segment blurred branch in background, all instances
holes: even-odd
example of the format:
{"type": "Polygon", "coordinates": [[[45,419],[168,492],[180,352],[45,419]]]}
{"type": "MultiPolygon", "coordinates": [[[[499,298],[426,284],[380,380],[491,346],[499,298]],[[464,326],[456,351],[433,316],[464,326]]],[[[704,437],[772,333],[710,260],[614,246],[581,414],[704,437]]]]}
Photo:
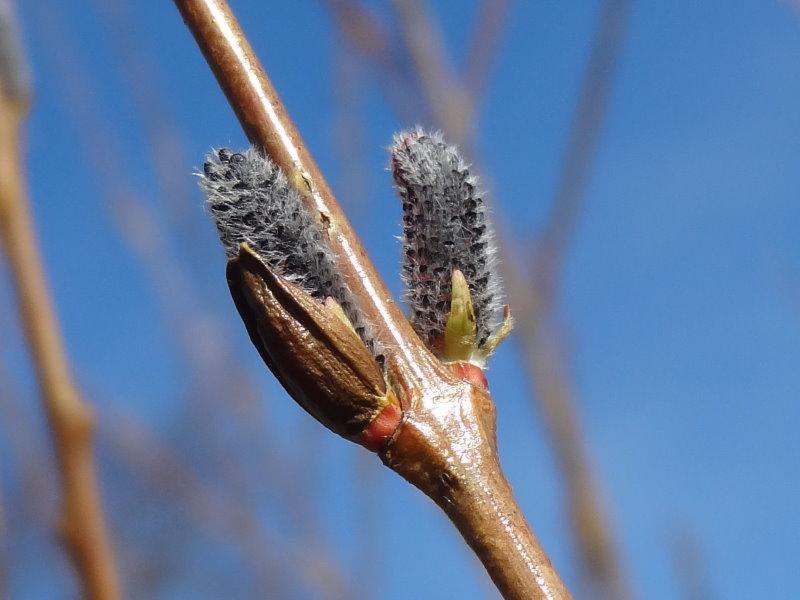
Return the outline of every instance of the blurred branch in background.
{"type": "MultiPolygon", "coordinates": [[[[183,419],[178,420],[185,445],[202,449],[203,461],[196,465],[221,493],[238,498],[237,509],[253,524],[257,507],[252,505],[253,485],[264,487],[276,500],[280,515],[288,517],[313,555],[325,556],[324,536],[315,527],[313,493],[301,489],[312,468],[297,469],[297,458],[281,449],[265,418],[265,405],[251,378],[235,356],[233,344],[224,320],[212,311],[182,258],[193,253],[196,243],[189,239],[193,251],[181,254],[174,249],[193,232],[184,232],[182,238],[171,229],[169,221],[135,189],[130,168],[123,155],[123,140],[90,90],[99,88],[78,52],[76,38],[65,15],[60,15],[57,8],[37,5],[42,35],[49,39],[59,39],[59,45],[43,44],[49,59],[53,61],[57,85],[63,90],[64,108],[72,120],[102,195],[107,199],[112,222],[124,245],[141,265],[161,309],[165,325],[178,342],[176,350],[191,374],[185,379],[192,383],[185,395],[190,401],[183,419]]],[[[185,160],[181,133],[158,116],[167,100],[160,96],[156,73],[150,68],[127,80],[129,88],[140,88],[135,98],[152,141],[152,153],[156,168],[158,208],[171,205],[163,196],[173,192],[188,203],[198,194],[186,188],[186,175],[192,168],[185,160]],[[169,174],[182,173],[180,179],[169,174]]],[[[245,535],[246,531],[233,527],[222,529],[247,554],[253,554],[252,545],[266,539],[245,535]]],[[[136,41],[121,41],[123,71],[136,70],[136,41]]],[[[328,579],[344,581],[343,572],[332,557],[326,555],[327,575],[321,567],[314,567],[328,579]]],[[[314,451],[318,439],[312,434],[304,445],[304,461],[317,460],[322,454],[314,451]]],[[[262,570],[253,571],[261,586],[258,595],[276,594],[262,570]]],[[[111,4],[103,15],[124,22],[130,15],[111,4]]],[[[332,585],[318,591],[318,597],[336,598],[342,586],[332,585]]],[[[302,553],[291,553],[291,560],[307,560],[302,553]]],[[[122,23],[115,20],[112,30],[125,29],[122,23]]],[[[194,524],[202,530],[205,522],[195,519],[194,524]]],[[[179,203],[172,212],[184,213],[179,203]]],[[[260,553],[265,556],[272,550],[264,547],[260,553]]],[[[301,565],[293,571],[306,572],[301,565]]],[[[356,591],[346,597],[356,598],[356,591]]]]}
{"type": "MultiPolygon", "coordinates": [[[[600,588],[600,595],[609,598],[627,598],[631,595],[620,565],[603,503],[583,439],[562,341],[563,333],[557,325],[557,293],[565,255],[580,213],[608,102],[619,51],[624,36],[630,5],[629,0],[605,0],[601,5],[594,41],[591,47],[550,216],[536,246],[533,274],[514,269],[513,240],[502,239],[507,285],[519,329],[530,384],[553,443],[556,458],[564,479],[575,539],[590,589],[600,588]]],[[[401,33],[401,46],[415,67],[420,91],[431,120],[475,156],[476,106],[485,83],[510,10],[507,2],[482,2],[462,81],[455,76],[442,38],[422,1],[394,2],[401,33]]],[[[386,64],[404,64],[404,57],[374,61],[359,41],[380,35],[362,31],[377,19],[360,17],[357,37],[353,36],[356,28],[345,26],[347,16],[369,12],[359,0],[329,2],[347,45],[371,63],[379,74],[386,64]]],[[[415,90],[406,90],[407,97],[415,90]]]]}
{"type": "Polygon", "coordinates": [[[603,0],[597,26],[578,96],[578,102],[570,129],[568,144],[562,162],[554,198],[551,204],[549,218],[537,241],[535,284],[540,301],[550,304],[560,287],[558,280],[563,273],[563,262],[573,237],[575,228],[583,210],[587,185],[598,149],[621,46],[626,29],[630,7],[630,0],[603,0]]]}
{"type": "Polygon", "coordinates": [[[132,5],[122,0],[93,0],[103,25],[110,33],[114,56],[120,65],[119,72],[125,83],[125,90],[130,96],[147,139],[149,151],[145,155],[153,171],[159,209],[164,227],[178,241],[174,249],[181,258],[183,266],[196,267],[198,263],[207,260],[210,248],[197,243],[201,236],[200,226],[206,224],[202,214],[197,209],[197,190],[185,173],[193,167],[188,156],[187,145],[164,89],[157,60],[148,49],[136,23],[132,5]]]}
{"type": "Polygon", "coordinates": [[[462,74],[463,85],[476,113],[478,105],[484,98],[488,83],[495,66],[495,64],[511,12],[512,4],[511,0],[479,0],[479,10],[471,37],[462,74]]]}
{"type": "MultiPolygon", "coordinates": [[[[58,508],[53,500],[57,494],[55,480],[57,473],[42,450],[44,440],[37,436],[36,427],[22,405],[23,399],[18,388],[7,371],[4,364],[0,364],[0,388],[3,392],[0,396],[0,421],[9,452],[6,456],[9,461],[16,465],[20,491],[25,500],[21,504],[24,512],[33,522],[49,531],[54,527],[54,517],[58,508]]],[[[6,534],[11,537],[12,510],[6,511],[7,525],[6,534]]],[[[8,339],[7,331],[2,331],[4,339],[8,339]]]]}
{"type": "Polygon", "coordinates": [[[377,66],[374,72],[387,101],[395,112],[406,120],[413,120],[420,112],[416,96],[407,94],[411,74],[405,62],[399,60],[397,54],[391,44],[392,34],[372,12],[359,2],[351,0],[324,0],[343,36],[359,55],[366,57],[377,66]]]}
{"type": "Polygon", "coordinates": [[[578,102],[548,221],[536,242],[533,278],[529,287],[532,300],[519,320],[524,354],[533,388],[553,439],[556,455],[565,478],[573,523],[579,547],[592,582],[601,585],[607,598],[626,598],[632,595],[622,572],[591,461],[585,446],[571,381],[558,315],[557,300],[565,257],[584,204],[587,184],[598,147],[621,45],[624,38],[630,7],[629,0],[605,0],[601,6],[596,30],[578,97],[578,102]]]}
{"type": "Polygon", "coordinates": [[[428,14],[428,8],[423,0],[393,0],[393,4],[402,35],[405,49],[414,67],[420,89],[425,98],[426,107],[434,121],[446,131],[451,141],[465,150],[469,155],[473,154],[474,124],[473,104],[457,76],[450,60],[446,53],[446,46],[439,31],[428,14]]]}
{"type": "Polygon", "coordinates": [[[30,212],[22,165],[22,129],[30,101],[29,81],[19,48],[10,2],[4,1],[0,6],[0,49],[2,98],[0,106],[0,232],[16,290],[20,313],[35,367],[52,434],[62,482],[62,502],[61,529],[81,578],[84,594],[91,599],[112,600],[120,597],[119,583],[101,502],[92,450],[93,412],[81,397],[72,379],[54,310],[50,299],[30,212]]]}
{"type": "Polygon", "coordinates": [[[111,447],[116,455],[147,483],[152,492],[173,504],[194,527],[235,543],[256,578],[261,579],[257,594],[278,598],[288,597],[292,578],[297,577],[314,591],[314,597],[336,599],[359,597],[329,557],[320,553],[319,549],[299,546],[289,540],[271,535],[249,507],[243,504],[241,500],[207,484],[173,450],[158,439],[132,414],[123,416],[108,415],[104,420],[103,441],[111,447]]]}
{"type": "Polygon", "coordinates": [[[682,600],[712,600],[715,596],[712,590],[706,559],[703,553],[700,540],[695,530],[687,525],[674,529],[669,540],[669,544],[674,566],[679,595],[682,600]]]}
{"type": "MultiPolygon", "coordinates": [[[[5,587],[0,590],[0,598],[17,597],[17,588],[14,583],[23,568],[26,576],[33,577],[68,572],[68,577],[73,578],[69,555],[65,553],[58,537],[52,534],[58,527],[59,497],[58,471],[47,452],[46,428],[42,431],[32,413],[37,408],[30,394],[24,394],[7,369],[4,356],[0,362],[0,435],[5,452],[3,468],[0,472],[1,482],[9,484],[4,488],[5,514],[5,527],[1,541],[4,547],[5,587]],[[28,560],[32,554],[37,560],[28,560]]],[[[0,338],[9,343],[15,336],[6,322],[0,325],[0,338]]],[[[60,581],[61,590],[67,587],[60,581]]]]}

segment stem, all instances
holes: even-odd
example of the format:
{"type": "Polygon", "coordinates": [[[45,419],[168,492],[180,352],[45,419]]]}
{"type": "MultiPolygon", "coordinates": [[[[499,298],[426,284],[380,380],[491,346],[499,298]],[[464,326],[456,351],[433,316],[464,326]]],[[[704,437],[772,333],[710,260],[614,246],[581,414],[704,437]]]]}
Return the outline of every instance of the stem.
{"type": "Polygon", "coordinates": [[[0,101],[0,183],[0,232],[16,289],[21,318],[33,358],[60,469],[63,500],[61,529],[80,576],[86,597],[97,600],[115,600],[121,596],[112,550],[105,522],[92,452],[93,414],[91,409],[82,399],[71,377],[57,321],[47,287],[22,178],[20,144],[22,123],[26,112],[24,102],[17,102],[5,96],[0,101]]]}
{"type": "Polygon", "coordinates": [[[427,350],[395,304],[362,247],[231,12],[224,0],[174,0],[250,140],[265,151],[286,173],[295,186],[303,193],[307,209],[318,213],[340,273],[359,302],[361,310],[374,328],[376,339],[386,347],[386,363],[392,385],[396,388],[403,410],[403,421],[381,455],[384,462],[428,495],[443,508],[471,546],[507,600],[537,599],[564,600],[570,597],[517,507],[497,459],[494,406],[487,391],[454,375],[427,350]]]}
{"type": "Polygon", "coordinates": [[[432,498],[445,512],[480,559],[505,600],[568,600],[570,595],[523,516],[499,464],[496,442],[494,405],[485,389],[462,380],[453,381],[448,373],[441,373],[440,388],[420,395],[413,408],[405,412],[403,421],[392,443],[382,456],[385,463],[432,498]]]}

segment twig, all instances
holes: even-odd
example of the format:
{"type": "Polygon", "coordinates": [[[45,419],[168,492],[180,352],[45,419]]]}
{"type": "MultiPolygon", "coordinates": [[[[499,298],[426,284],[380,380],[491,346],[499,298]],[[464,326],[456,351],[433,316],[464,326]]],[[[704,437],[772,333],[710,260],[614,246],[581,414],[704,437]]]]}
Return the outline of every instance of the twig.
{"type": "Polygon", "coordinates": [[[567,592],[516,505],[508,483],[500,469],[494,437],[494,407],[486,391],[451,374],[421,343],[391,298],[357,239],[224,0],[175,0],[178,7],[250,139],[278,164],[303,194],[307,209],[317,212],[326,229],[328,245],[334,253],[338,271],[360,303],[360,309],[374,326],[375,337],[386,349],[386,364],[403,409],[403,419],[381,456],[384,462],[432,498],[449,516],[485,567],[507,600],[570,598],[567,592]]]}
{"type": "Polygon", "coordinates": [[[0,231],[18,297],[20,314],[33,358],[52,434],[61,475],[63,503],[61,522],[62,531],[79,573],[86,596],[93,599],[112,600],[120,597],[118,578],[104,518],[92,451],[93,417],[91,408],[83,401],[72,379],[65,354],[57,321],[47,287],[23,181],[21,151],[21,130],[27,111],[28,98],[4,81],[0,106],[0,145],[3,149],[0,158],[0,231]]]}

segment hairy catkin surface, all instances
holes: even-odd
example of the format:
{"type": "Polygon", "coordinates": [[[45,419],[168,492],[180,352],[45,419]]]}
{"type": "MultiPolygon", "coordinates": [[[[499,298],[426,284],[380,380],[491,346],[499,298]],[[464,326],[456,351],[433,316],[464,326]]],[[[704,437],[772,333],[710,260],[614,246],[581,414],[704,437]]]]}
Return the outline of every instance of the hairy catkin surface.
{"type": "Polygon", "coordinates": [[[450,310],[451,278],[453,269],[461,270],[469,285],[476,317],[478,346],[483,346],[498,324],[502,300],[493,235],[478,178],[472,174],[455,146],[446,144],[440,133],[429,133],[416,129],[395,135],[391,151],[391,167],[396,186],[403,202],[403,278],[406,284],[405,298],[411,309],[411,321],[418,334],[430,347],[443,337],[446,320],[450,310]]]}
{"type": "Polygon", "coordinates": [[[337,301],[350,319],[359,335],[373,352],[378,354],[369,324],[363,319],[352,294],[337,271],[331,250],[319,225],[304,207],[299,192],[289,184],[285,174],[269,159],[252,147],[243,152],[235,153],[228,149],[220,149],[208,154],[200,179],[200,186],[206,196],[208,208],[216,224],[222,244],[228,257],[237,257],[240,244],[246,242],[272,270],[301,287],[321,301],[330,296],[337,301]]]}

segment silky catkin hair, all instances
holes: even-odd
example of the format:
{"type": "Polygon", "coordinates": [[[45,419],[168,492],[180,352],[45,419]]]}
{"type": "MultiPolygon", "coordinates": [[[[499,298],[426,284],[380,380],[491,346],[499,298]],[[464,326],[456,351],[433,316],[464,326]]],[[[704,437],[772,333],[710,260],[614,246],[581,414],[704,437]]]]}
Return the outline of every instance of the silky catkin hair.
{"type": "Polygon", "coordinates": [[[318,224],[305,208],[299,192],[289,184],[285,174],[269,159],[252,147],[238,154],[224,148],[212,152],[207,156],[200,178],[200,186],[206,197],[208,208],[217,227],[220,239],[228,257],[237,257],[241,244],[246,242],[272,270],[301,287],[321,301],[330,296],[339,303],[361,338],[373,352],[377,353],[369,324],[363,319],[353,296],[336,269],[332,253],[318,224]]]}
{"type": "Polygon", "coordinates": [[[410,307],[412,324],[420,337],[431,347],[443,337],[446,320],[450,310],[451,278],[453,269],[461,270],[469,284],[476,319],[478,347],[483,346],[498,325],[502,299],[493,234],[482,192],[477,177],[472,174],[455,146],[446,144],[441,133],[427,133],[419,128],[395,135],[391,151],[391,171],[403,204],[403,278],[406,285],[405,298],[410,307]]]}

